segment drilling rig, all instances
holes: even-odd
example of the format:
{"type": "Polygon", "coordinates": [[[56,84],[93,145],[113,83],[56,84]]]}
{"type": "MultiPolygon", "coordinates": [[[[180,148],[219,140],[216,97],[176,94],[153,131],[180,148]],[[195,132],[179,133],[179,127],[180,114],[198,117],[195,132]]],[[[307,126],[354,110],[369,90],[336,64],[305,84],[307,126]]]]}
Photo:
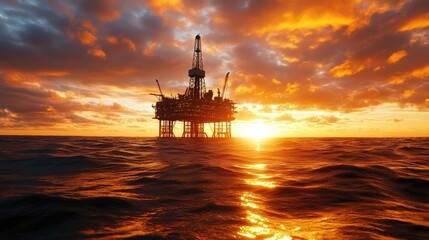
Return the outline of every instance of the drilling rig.
{"type": "Polygon", "coordinates": [[[192,68],[188,71],[189,81],[189,85],[184,94],[179,94],[175,97],[167,97],[163,95],[161,87],[158,80],[156,80],[160,94],[150,94],[158,97],[158,102],[152,106],[155,110],[155,115],[154,119],[158,119],[159,123],[159,137],[168,138],[175,137],[173,130],[176,122],[179,121],[183,122],[183,130],[182,137],[189,138],[198,138],[209,137],[204,129],[205,124],[213,125],[213,133],[212,137],[219,138],[231,138],[231,122],[235,119],[234,115],[235,111],[235,103],[231,100],[224,98],[225,90],[229,75],[229,71],[226,75],[221,94],[218,87],[217,96],[213,97],[213,90],[206,91],[205,80],[205,72],[203,66],[201,38],[200,35],[196,35],[195,39],[193,55],[192,68]]]}

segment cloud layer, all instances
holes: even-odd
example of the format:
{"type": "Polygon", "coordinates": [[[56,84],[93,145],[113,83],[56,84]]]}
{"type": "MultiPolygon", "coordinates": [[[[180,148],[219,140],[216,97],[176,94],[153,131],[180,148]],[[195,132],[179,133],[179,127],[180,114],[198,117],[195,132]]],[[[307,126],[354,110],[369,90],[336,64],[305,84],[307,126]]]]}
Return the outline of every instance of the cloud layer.
{"type": "MultiPolygon", "coordinates": [[[[173,94],[184,91],[188,83],[187,70],[191,65],[194,34],[202,33],[207,86],[214,89],[221,86],[225,72],[232,71],[227,96],[242,104],[277,105],[278,115],[271,119],[297,120],[287,111],[304,110],[332,111],[350,113],[385,104],[395,104],[401,107],[412,107],[426,113],[429,108],[429,7],[426,0],[341,1],[317,0],[268,1],[245,0],[241,1],[211,0],[202,1],[190,0],[158,1],[116,0],[57,0],[35,1],[17,0],[0,2],[0,126],[4,129],[48,128],[62,126],[87,127],[119,125],[133,129],[140,127],[152,117],[151,102],[155,101],[148,93],[157,91],[154,79],[159,78],[164,91],[173,94]]],[[[308,116],[304,122],[320,124],[335,124],[343,122],[331,114],[320,116],[308,116]]],[[[255,117],[243,112],[238,119],[245,120],[255,117]]]]}

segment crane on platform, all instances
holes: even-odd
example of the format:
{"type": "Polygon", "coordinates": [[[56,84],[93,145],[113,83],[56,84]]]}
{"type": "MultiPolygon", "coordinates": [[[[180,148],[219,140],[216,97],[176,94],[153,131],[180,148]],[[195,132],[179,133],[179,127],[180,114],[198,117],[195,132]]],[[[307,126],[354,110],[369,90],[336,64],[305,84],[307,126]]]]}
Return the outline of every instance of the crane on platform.
{"type": "Polygon", "coordinates": [[[159,83],[158,79],[156,79],[156,81],[160,94],[156,94],[150,93],[150,95],[155,95],[153,96],[161,97],[161,99],[164,99],[164,94],[163,96],[162,90],[159,83]]]}
{"type": "Polygon", "coordinates": [[[225,76],[224,84],[223,87],[221,95],[221,99],[225,98],[224,97],[226,87],[228,79],[230,72],[228,72],[225,76]]]}
{"type": "Polygon", "coordinates": [[[162,90],[159,83],[158,79],[156,79],[157,87],[158,85],[159,91],[161,96],[164,97],[163,92],[162,94],[162,90]]]}

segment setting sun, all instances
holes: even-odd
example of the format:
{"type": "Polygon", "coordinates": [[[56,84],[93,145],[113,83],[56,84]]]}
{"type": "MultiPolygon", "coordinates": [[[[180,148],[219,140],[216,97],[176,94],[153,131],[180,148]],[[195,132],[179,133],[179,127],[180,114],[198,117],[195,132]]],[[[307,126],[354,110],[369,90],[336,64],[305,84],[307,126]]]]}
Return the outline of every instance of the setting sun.
{"type": "Polygon", "coordinates": [[[267,123],[262,120],[256,120],[252,122],[248,122],[244,123],[238,127],[237,126],[238,135],[248,138],[253,138],[251,139],[259,140],[272,137],[274,136],[274,131],[271,125],[267,123]]]}

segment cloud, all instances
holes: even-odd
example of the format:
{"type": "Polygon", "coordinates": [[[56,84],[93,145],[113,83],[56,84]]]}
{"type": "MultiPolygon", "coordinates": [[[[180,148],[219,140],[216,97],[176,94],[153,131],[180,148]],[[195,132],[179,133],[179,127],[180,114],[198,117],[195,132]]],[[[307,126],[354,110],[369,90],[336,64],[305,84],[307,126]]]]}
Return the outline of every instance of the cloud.
{"type": "Polygon", "coordinates": [[[124,38],[120,41],[127,45],[130,51],[134,52],[136,51],[136,47],[135,43],[131,40],[127,38],[124,38]]]}
{"type": "Polygon", "coordinates": [[[128,116],[139,115],[137,111],[115,102],[109,104],[90,102],[92,101],[81,101],[80,98],[85,97],[92,97],[84,94],[77,95],[72,91],[68,92],[29,82],[25,82],[25,76],[17,81],[13,77],[2,75],[0,78],[0,124],[7,127],[29,127],[52,126],[59,124],[96,124],[94,125],[104,124],[119,123],[128,116]],[[117,118],[111,118],[114,114],[117,118]],[[105,120],[112,120],[110,122],[105,120]]]}
{"type": "Polygon", "coordinates": [[[106,59],[106,53],[102,50],[100,46],[97,45],[90,49],[88,51],[89,54],[95,57],[102,58],[102,59],[106,59]]]}
{"type": "MultiPolygon", "coordinates": [[[[414,42],[412,33],[399,31],[402,24],[423,11],[422,1],[408,1],[397,5],[388,3],[377,6],[370,5],[365,9],[365,5],[356,6],[353,12],[356,16],[353,24],[335,27],[328,24],[324,27],[288,29],[275,29],[271,32],[261,37],[250,37],[246,43],[239,44],[232,55],[236,57],[232,60],[234,69],[240,70],[244,76],[233,85],[235,95],[240,98],[250,99],[253,95],[263,94],[266,98],[258,97],[259,102],[266,103],[286,103],[298,105],[302,108],[314,108],[331,110],[354,111],[367,107],[385,103],[407,101],[400,97],[403,90],[411,85],[421,91],[415,93],[421,96],[420,101],[406,103],[419,107],[425,106],[424,93],[421,89],[427,84],[421,81],[415,72],[425,74],[425,61],[423,56],[427,57],[428,42],[424,37],[414,42]],[[269,84],[270,79],[275,79],[281,84],[275,85],[269,84]],[[388,84],[396,79],[403,84],[388,84]],[[389,26],[384,26],[386,22],[390,22],[389,26]]],[[[254,30],[249,29],[247,35],[258,34],[258,24],[254,30]]],[[[309,12],[312,8],[305,5],[309,12]]],[[[249,23],[248,28],[254,26],[249,23]]]]}
{"type": "Polygon", "coordinates": [[[237,112],[236,116],[235,116],[237,120],[245,121],[248,120],[252,120],[262,118],[262,117],[256,114],[251,108],[244,106],[245,107],[240,107],[237,112]]]}
{"type": "Polygon", "coordinates": [[[313,123],[320,125],[328,125],[336,123],[338,123],[341,119],[335,116],[313,116],[304,119],[306,122],[313,123]]]}
{"type": "Polygon", "coordinates": [[[407,52],[403,50],[400,50],[396,52],[389,56],[388,60],[387,58],[387,63],[392,64],[393,64],[399,61],[403,58],[406,57],[407,53],[407,52]]]}
{"type": "Polygon", "coordinates": [[[87,45],[92,45],[97,41],[97,37],[92,33],[87,31],[82,31],[84,32],[79,32],[71,34],[70,33],[70,37],[78,39],[82,44],[87,45]]]}
{"type": "Polygon", "coordinates": [[[294,117],[290,114],[283,114],[277,117],[275,117],[275,121],[279,121],[294,122],[296,121],[295,117],[294,117]]]}
{"type": "Polygon", "coordinates": [[[117,10],[118,5],[116,0],[83,0],[81,1],[80,2],[80,7],[83,12],[89,15],[91,15],[96,17],[101,20],[107,21],[111,21],[120,17],[121,13],[117,10]]]}

